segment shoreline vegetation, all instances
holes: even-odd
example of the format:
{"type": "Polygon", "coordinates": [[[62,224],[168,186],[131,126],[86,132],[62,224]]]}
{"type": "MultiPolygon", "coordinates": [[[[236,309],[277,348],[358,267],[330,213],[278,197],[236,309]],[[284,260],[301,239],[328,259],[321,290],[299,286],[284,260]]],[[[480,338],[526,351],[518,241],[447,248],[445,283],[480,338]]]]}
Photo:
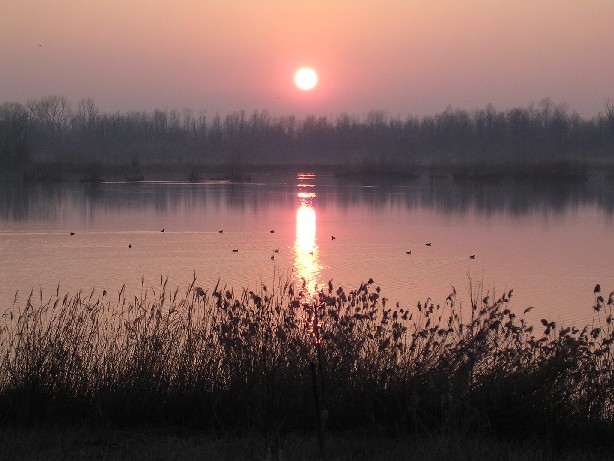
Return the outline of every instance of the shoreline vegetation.
{"type": "Polygon", "coordinates": [[[84,182],[96,182],[109,178],[134,182],[170,178],[194,181],[213,179],[235,181],[248,181],[250,171],[317,169],[343,177],[379,179],[411,179],[423,175],[436,179],[449,177],[458,180],[490,181],[508,177],[518,180],[577,182],[596,171],[608,178],[614,177],[614,102],[605,102],[603,111],[590,119],[584,119],[564,105],[545,99],[536,104],[500,111],[490,105],[470,111],[451,108],[430,116],[390,116],[381,111],[371,111],[360,116],[343,113],[334,118],[310,115],[301,120],[291,115],[273,117],[267,111],[233,112],[224,116],[186,110],[102,114],[92,99],[83,99],[75,108],[62,96],[48,96],[25,104],[6,102],[0,103],[0,167],[34,181],[61,181],[76,177],[84,182]]]}
{"type": "MultiPolygon", "coordinates": [[[[0,325],[0,438],[16,440],[32,437],[42,441],[39,450],[59,450],[52,434],[63,434],[67,449],[130,453],[130,449],[107,434],[126,432],[137,439],[150,431],[169,431],[157,443],[171,438],[185,450],[217,449],[220,460],[250,446],[251,459],[283,459],[282,452],[300,451],[284,459],[312,459],[316,456],[343,459],[339,448],[352,446],[357,456],[386,460],[400,454],[402,459],[419,459],[420,450],[436,450],[441,459],[464,459],[501,452],[520,456],[505,459],[597,459],[600,452],[612,454],[614,429],[614,291],[608,295],[595,285],[591,326],[562,326],[545,319],[532,326],[524,318],[531,308],[515,314],[509,307],[512,291],[496,295],[470,279],[470,300],[457,300],[454,288],[443,306],[429,300],[411,307],[391,305],[371,279],[349,292],[330,283],[313,295],[291,281],[277,280],[274,285],[237,291],[218,285],[211,290],[198,285],[196,277],[186,288],[169,289],[167,279],[133,297],[121,290],[70,294],[34,295],[4,311],[0,325]],[[74,431],[85,431],[85,442],[70,441],[74,431]],[[568,456],[588,452],[587,458],[568,456]],[[386,449],[373,447],[384,442],[386,449]]],[[[24,449],[14,441],[2,448],[14,456],[24,449]]]]}

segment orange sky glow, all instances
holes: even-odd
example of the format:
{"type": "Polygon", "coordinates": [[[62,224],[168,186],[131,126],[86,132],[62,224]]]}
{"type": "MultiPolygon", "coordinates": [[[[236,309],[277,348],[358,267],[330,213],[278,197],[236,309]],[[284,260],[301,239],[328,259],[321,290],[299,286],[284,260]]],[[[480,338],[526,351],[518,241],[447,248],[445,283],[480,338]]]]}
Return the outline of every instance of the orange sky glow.
{"type": "Polygon", "coordinates": [[[492,104],[500,110],[532,104],[548,97],[589,118],[602,110],[607,100],[614,100],[614,66],[610,48],[614,40],[614,3],[610,0],[520,0],[512,2],[500,0],[384,0],[380,2],[357,0],[290,2],[283,0],[200,1],[120,0],[5,0],[0,17],[0,102],[21,102],[53,94],[64,96],[75,106],[81,98],[92,97],[103,112],[188,108],[222,114],[238,110],[267,110],[274,115],[337,115],[344,112],[360,116],[371,110],[383,110],[392,116],[435,114],[451,107],[470,110],[492,104]],[[294,72],[303,65],[313,67],[318,73],[318,85],[312,92],[299,91],[293,83],[294,72]]]}

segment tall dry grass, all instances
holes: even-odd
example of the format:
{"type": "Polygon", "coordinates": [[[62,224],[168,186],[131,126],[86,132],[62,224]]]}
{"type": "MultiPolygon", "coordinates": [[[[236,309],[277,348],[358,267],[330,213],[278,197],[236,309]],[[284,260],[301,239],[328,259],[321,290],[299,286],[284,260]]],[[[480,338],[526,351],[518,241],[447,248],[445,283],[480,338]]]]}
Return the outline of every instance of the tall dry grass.
{"type": "Polygon", "coordinates": [[[230,432],[261,431],[272,440],[288,430],[313,430],[318,417],[332,430],[357,430],[372,428],[399,433],[483,433],[567,440],[604,440],[612,435],[614,386],[612,309],[614,293],[606,301],[595,287],[593,324],[583,328],[563,327],[545,319],[535,327],[509,309],[511,291],[496,297],[475,283],[464,306],[453,291],[442,306],[428,300],[411,308],[390,305],[371,280],[348,292],[331,284],[312,296],[290,282],[279,281],[272,287],[261,286],[256,292],[217,286],[210,291],[196,285],[196,277],[187,288],[170,291],[164,278],[156,289],[142,289],[140,295],[129,299],[123,288],[116,294],[94,292],[61,296],[59,290],[51,299],[31,295],[23,306],[15,305],[5,312],[0,333],[0,423],[8,427],[45,424],[179,425],[230,432]],[[314,388],[319,395],[321,415],[315,415],[314,388]],[[318,383],[315,387],[310,365],[316,363],[318,383]]]}

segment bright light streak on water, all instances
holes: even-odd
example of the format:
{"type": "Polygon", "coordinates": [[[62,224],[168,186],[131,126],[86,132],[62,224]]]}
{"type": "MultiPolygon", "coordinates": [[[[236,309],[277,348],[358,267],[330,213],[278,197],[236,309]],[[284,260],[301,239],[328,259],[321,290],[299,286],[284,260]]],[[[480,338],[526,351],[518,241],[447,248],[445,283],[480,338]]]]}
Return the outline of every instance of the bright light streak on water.
{"type": "Polygon", "coordinates": [[[302,279],[308,292],[312,293],[316,290],[319,280],[321,267],[318,260],[319,256],[318,247],[316,241],[316,212],[311,201],[315,198],[316,194],[312,193],[308,194],[303,192],[298,192],[299,204],[296,214],[296,239],[294,247],[295,260],[294,267],[297,278],[302,279]]]}

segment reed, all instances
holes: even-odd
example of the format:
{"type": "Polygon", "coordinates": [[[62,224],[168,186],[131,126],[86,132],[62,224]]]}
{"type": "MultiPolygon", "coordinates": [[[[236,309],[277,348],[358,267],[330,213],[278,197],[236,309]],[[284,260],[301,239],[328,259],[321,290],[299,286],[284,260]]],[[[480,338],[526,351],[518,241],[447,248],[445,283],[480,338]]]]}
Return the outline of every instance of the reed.
{"type": "Polygon", "coordinates": [[[218,283],[211,291],[197,285],[196,276],[187,287],[170,290],[164,278],[156,288],[142,288],[140,295],[129,297],[123,288],[114,295],[95,291],[62,296],[59,290],[49,299],[31,294],[23,305],[14,305],[4,313],[0,331],[0,424],[8,428],[44,425],[174,425],[216,432],[237,433],[260,431],[273,447],[283,433],[316,429],[311,364],[319,364],[321,412],[329,431],[374,429],[391,434],[423,433],[488,434],[568,441],[612,441],[614,384],[612,293],[607,300],[595,289],[593,324],[584,328],[562,327],[544,318],[539,325],[530,325],[522,314],[515,314],[509,307],[512,291],[495,296],[474,283],[466,305],[457,300],[454,290],[442,306],[428,300],[410,308],[391,305],[371,279],[350,292],[330,284],[315,294],[308,294],[289,281],[277,281],[273,287],[261,285],[256,292],[245,289],[237,292],[218,283]]]}

